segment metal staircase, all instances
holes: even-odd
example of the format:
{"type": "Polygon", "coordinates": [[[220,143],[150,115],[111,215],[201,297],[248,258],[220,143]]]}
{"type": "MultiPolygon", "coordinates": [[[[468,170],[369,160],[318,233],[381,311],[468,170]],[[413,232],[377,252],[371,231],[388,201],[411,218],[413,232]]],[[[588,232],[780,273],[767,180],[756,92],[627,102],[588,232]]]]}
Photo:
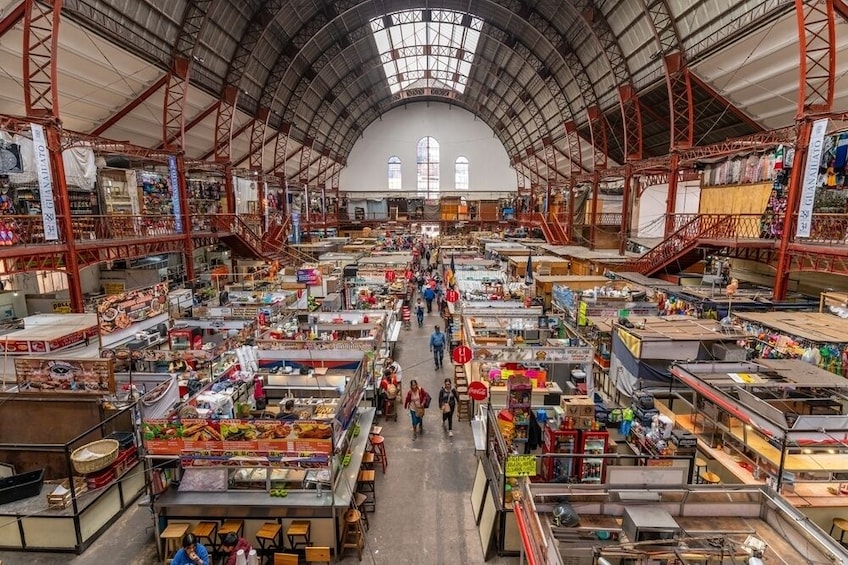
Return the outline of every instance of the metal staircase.
{"type": "Polygon", "coordinates": [[[616,266],[616,270],[636,272],[646,275],[652,275],[662,270],[672,264],[676,264],[677,270],[683,270],[701,260],[701,255],[697,250],[702,240],[727,240],[735,237],[735,217],[731,215],[696,215],[674,232],[660,244],[649,251],[639,258],[616,266]]]}

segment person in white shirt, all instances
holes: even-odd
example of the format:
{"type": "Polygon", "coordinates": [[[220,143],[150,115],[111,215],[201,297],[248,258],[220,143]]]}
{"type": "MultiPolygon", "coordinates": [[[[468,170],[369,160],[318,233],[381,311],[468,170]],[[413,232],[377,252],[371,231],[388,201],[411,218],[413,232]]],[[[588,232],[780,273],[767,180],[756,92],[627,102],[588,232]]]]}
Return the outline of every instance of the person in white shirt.
{"type": "Polygon", "coordinates": [[[385,359],[384,368],[391,370],[394,374],[397,381],[397,385],[399,390],[401,389],[402,381],[402,369],[398,362],[394,360],[390,357],[385,359]]]}

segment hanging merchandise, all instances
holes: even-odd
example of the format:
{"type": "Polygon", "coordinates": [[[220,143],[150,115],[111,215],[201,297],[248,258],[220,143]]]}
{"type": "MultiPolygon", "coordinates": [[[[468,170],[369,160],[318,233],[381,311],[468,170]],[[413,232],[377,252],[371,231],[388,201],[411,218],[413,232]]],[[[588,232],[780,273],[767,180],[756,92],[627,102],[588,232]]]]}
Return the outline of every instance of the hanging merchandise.
{"type": "Polygon", "coordinates": [[[784,145],[779,145],[775,152],[775,160],[773,166],[774,170],[782,170],[784,167],[784,145]]]}

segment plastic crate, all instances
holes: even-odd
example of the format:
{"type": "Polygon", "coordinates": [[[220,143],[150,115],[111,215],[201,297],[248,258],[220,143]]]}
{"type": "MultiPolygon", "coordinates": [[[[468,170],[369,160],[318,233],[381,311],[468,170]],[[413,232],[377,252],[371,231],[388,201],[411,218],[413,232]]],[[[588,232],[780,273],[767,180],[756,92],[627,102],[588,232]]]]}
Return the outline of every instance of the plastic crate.
{"type": "Polygon", "coordinates": [[[135,440],[133,432],[116,431],[111,433],[104,437],[104,439],[114,439],[118,441],[120,450],[124,450],[129,449],[135,445],[135,440]]]}

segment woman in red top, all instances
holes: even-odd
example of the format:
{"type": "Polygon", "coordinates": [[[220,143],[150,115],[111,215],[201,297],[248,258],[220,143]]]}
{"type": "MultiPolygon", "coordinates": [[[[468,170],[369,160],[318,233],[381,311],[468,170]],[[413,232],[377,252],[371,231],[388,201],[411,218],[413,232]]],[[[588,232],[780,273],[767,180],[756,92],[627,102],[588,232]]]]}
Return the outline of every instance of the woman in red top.
{"type": "Polygon", "coordinates": [[[418,435],[423,433],[423,419],[426,407],[429,402],[429,395],[423,388],[419,387],[416,380],[410,380],[410,388],[406,396],[404,404],[404,409],[409,409],[413,428],[413,440],[417,439],[418,435]]]}

